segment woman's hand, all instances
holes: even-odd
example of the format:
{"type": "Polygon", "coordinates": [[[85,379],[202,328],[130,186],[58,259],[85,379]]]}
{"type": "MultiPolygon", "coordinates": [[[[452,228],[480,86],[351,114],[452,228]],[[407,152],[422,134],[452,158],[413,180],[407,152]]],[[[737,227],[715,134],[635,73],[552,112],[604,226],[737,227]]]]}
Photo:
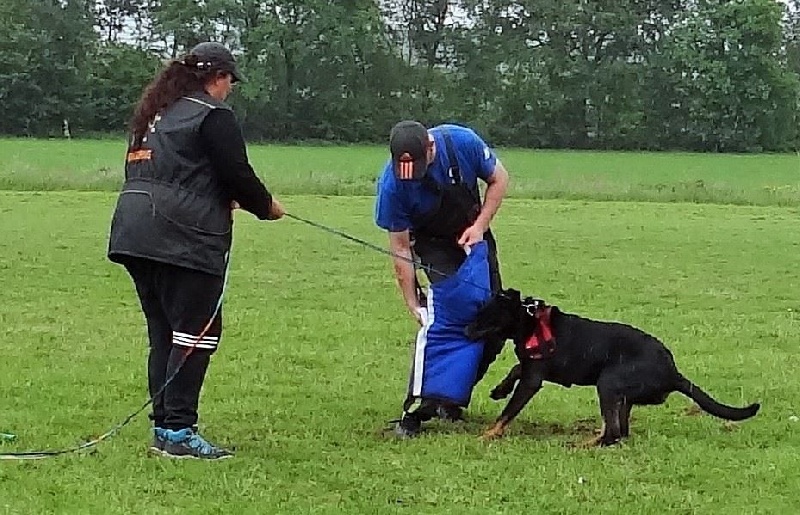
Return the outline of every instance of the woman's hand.
{"type": "Polygon", "coordinates": [[[281,218],[285,215],[286,211],[282,205],[277,199],[273,197],[272,202],[271,209],[268,217],[266,218],[269,220],[277,220],[281,218]]]}

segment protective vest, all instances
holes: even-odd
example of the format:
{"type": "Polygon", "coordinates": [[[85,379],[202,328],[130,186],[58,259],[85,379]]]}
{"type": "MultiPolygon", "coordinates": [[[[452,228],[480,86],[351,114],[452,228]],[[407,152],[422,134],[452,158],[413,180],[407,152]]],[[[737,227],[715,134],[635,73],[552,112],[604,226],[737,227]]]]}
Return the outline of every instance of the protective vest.
{"type": "Polygon", "coordinates": [[[225,190],[201,144],[199,130],[206,116],[214,109],[229,109],[229,107],[204,93],[197,93],[178,100],[152,121],[140,147],[128,149],[125,170],[125,181],[119,196],[112,220],[108,252],[109,260],[122,263],[126,256],[145,258],[223,276],[231,244],[232,230],[231,197],[225,190]]]}
{"type": "Polygon", "coordinates": [[[460,262],[464,256],[462,249],[457,245],[457,238],[476,220],[481,208],[480,199],[477,189],[471,189],[463,181],[451,138],[445,129],[442,134],[450,166],[447,183],[441,184],[426,175],[422,180],[424,186],[435,193],[437,200],[433,207],[426,212],[412,217],[414,250],[424,263],[431,264],[428,255],[434,253],[444,253],[450,255],[453,261],[460,262]]]}

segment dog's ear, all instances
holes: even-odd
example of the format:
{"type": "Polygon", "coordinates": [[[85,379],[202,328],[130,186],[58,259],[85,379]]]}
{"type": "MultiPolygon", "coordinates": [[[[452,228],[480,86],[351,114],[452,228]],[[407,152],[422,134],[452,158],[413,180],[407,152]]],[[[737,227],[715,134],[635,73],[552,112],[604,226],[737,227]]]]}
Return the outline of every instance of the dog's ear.
{"type": "Polygon", "coordinates": [[[507,298],[510,300],[517,302],[521,302],[521,292],[517,290],[509,288],[509,289],[502,290],[502,296],[507,298]]]}

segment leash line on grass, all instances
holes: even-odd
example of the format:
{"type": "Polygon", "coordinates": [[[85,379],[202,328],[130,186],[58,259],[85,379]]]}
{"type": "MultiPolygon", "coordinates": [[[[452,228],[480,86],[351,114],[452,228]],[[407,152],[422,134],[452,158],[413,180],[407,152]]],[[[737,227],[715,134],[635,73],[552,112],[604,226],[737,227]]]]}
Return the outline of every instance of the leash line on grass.
{"type": "Polygon", "coordinates": [[[167,387],[176,377],[191,354],[211,327],[221,308],[228,281],[228,274],[230,266],[230,253],[226,260],[226,266],[222,289],[213,312],[210,318],[192,346],[187,347],[178,366],[171,376],[166,380],[163,386],[140,407],[128,416],[124,420],[96,438],[75,446],[56,450],[50,450],[15,452],[0,453],[0,460],[39,460],[78,452],[95,447],[101,442],[109,438],[117,433],[154,402],[155,398],[162,394],[167,387]]]}
{"type": "MultiPolygon", "coordinates": [[[[189,347],[177,369],[167,380],[160,390],[135,411],[129,415],[121,422],[99,436],[91,440],[75,446],[56,450],[48,450],[0,453],[0,460],[37,460],[75,453],[92,448],[119,432],[150,405],[166,388],[175,378],[182,368],[186,360],[210,328],[221,307],[228,280],[228,272],[230,267],[229,256],[228,257],[222,290],[213,313],[206,325],[193,345],[189,347]]],[[[348,234],[342,231],[308,219],[288,213],[284,216],[353,242],[380,253],[400,259],[429,272],[444,277],[449,276],[429,265],[423,264],[411,258],[406,257],[357,237],[348,234]]],[[[461,279],[464,283],[486,290],[490,289],[467,280],[461,279]]]]}

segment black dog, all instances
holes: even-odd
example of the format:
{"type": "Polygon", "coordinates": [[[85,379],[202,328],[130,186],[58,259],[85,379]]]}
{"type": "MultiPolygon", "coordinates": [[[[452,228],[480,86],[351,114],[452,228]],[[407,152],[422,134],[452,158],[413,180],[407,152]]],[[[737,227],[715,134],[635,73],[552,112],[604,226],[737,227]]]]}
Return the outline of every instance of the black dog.
{"type": "Polygon", "coordinates": [[[513,395],[495,424],[484,433],[484,438],[501,437],[507,426],[538,391],[545,380],[568,387],[572,385],[596,385],[603,422],[601,433],[591,444],[610,445],[629,435],[629,417],[633,405],[656,405],[664,403],[670,393],[677,391],[691,398],[706,412],[726,420],[743,420],[754,416],[761,406],[757,403],[740,409],[720,404],[678,372],[671,352],[656,338],[630,326],[618,323],[596,321],[561,312],[556,306],[547,306],[543,300],[529,298],[522,299],[519,291],[509,289],[497,293],[481,310],[466,330],[467,337],[474,340],[502,337],[513,339],[519,363],[512,368],[508,375],[492,392],[491,397],[496,400],[504,398],[513,391],[513,395]]]}

